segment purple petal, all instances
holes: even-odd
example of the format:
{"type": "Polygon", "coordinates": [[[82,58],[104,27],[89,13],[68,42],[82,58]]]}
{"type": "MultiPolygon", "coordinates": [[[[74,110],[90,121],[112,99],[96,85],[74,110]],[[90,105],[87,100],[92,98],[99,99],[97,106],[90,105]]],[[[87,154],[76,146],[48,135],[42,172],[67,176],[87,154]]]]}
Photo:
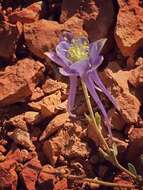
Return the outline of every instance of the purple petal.
{"type": "Polygon", "coordinates": [[[94,86],[94,82],[92,80],[90,76],[85,78],[84,79],[84,80],[89,91],[92,97],[101,111],[103,115],[105,122],[106,125],[107,123],[108,131],[111,138],[112,136],[111,127],[109,125],[110,122],[108,120],[108,116],[104,107],[100,99],[99,98],[98,94],[97,94],[94,86]]]}
{"type": "Polygon", "coordinates": [[[92,71],[89,75],[90,75],[92,79],[95,83],[102,91],[108,98],[113,104],[116,108],[118,108],[117,103],[113,96],[111,95],[102,82],[98,75],[97,71],[96,70],[92,71]]]}
{"type": "Polygon", "coordinates": [[[90,70],[95,70],[96,69],[102,64],[104,57],[99,55],[95,58],[95,59],[93,63],[90,58],[90,62],[92,66],[92,69],[90,70]]]}
{"type": "Polygon", "coordinates": [[[69,68],[68,67],[66,68],[59,68],[59,72],[64,76],[77,76],[77,73],[69,68]]]}
{"type": "Polygon", "coordinates": [[[48,59],[50,59],[57,64],[62,67],[65,67],[66,65],[66,63],[58,57],[56,53],[52,51],[53,52],[45,52],[44,54],[50,58],[48,59]]]}
{"type": "Polygon", "coordinates": [[[67,41],[67,42],[71,43],[71,41],[73,38],[73,33],[66,31],[64,31],[62,36],[60,40],[61,41],[67,41]]]}
{"type": "Polygon", "coordinates": [[[69,92],[68,99],[67,109],[69,113],[71,116],[76,116],[71,113],[71,112],[73,108],[75,100],[76,91],[77,87],[77,77],[75,76],[70,76],[70,88],[69,92]]]}
{"type": "Polygon", "coordinates": [[[90,52],[89,50],[90,54],[90,58],[92,63],[94,63],[99,55],[101,51],[107,40],[108,39],[101,39],[99,40],[98,40],[90,44],[90,52]]]}
{"type": "Polygon", "coordinates": [[[62,60],[68,65],[72,64],[72,63],[67,57],[67,53],[69,52],[67,52],[70,46],[70,44],[69,43],[65,41],[61,41],[56,47],[56,52],[58,57],[62,60]]]}
{"type": "Polygon", "coordinates": [[[70,66],[70,69],[74,70],[78,75],[82,77],[87,71],[87,70],[89,67],[89,60],[83,60],[79,61],[75,63],[70,66]]]}

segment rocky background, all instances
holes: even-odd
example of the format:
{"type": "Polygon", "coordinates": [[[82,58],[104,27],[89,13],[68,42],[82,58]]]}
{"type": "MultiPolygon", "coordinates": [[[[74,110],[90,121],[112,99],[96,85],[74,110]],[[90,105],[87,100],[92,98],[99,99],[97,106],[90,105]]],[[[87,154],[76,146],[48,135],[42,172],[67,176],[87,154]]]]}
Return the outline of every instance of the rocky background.
{"type": "MultiPolygon", "coordinates": [[[[90,178],[99,177],[106,180],[128,184],[132,184],[132,180],[125,174],[115,168],[99,154],[96,142],[96,137],[84,117],[83,112],[87,111],[85,102],[80,85],[79,86],[75,109],[77,116],[76,120],[69,118],[66,112],[66,106],[68,91],[68,79],[61,76],[58,72],[58,67],[44,56],[44,52],[53,49],[58,42],[60,36],[64,30],[72,31],[76,35],[84,35],[88,36],[90,41],[94,41],[104,37],[108,39],[103,52],[105,59],[99,71],[99,73],[104,83],[111,92],[118,102],[120,107],[120,112],[116,111],[104,96],[99,94],[106,107],[112,124],[114,140],[117,144],[119,152],[118,158],[126,168],[129,161],[136,167],[139,174],[143,175],[143,122],[142,118],[143,86],[143,0],[47,0],[43,1],[29,0],[1,0],[0,3],[0,190],[8,189],[13,190],[71,190],[112,189],[105,187],[96,187],[91,184],[84,184],[65,179],[53,174],[58,171],[63,173],[77,175],[84,175],[90,178]]],[[[105,128],[103,125],[103,134],[108,135],[105,128]]],[[[97,110],[96,105],[93,109],[97,110]]],[[[113,190],[119,190],[117,187],[113,190]]]]}

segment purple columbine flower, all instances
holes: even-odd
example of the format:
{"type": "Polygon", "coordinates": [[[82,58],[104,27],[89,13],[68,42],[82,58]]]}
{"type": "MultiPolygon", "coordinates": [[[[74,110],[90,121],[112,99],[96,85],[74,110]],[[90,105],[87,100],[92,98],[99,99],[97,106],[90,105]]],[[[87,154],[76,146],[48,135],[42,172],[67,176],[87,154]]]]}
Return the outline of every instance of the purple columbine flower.
{"type": "Polygon", "coordinates": [[[117,105],[115,100],[109,92],[105,87],[98,75],[97,70],[97,69],[101,64],[103,60],[103,56],[100,53],[106,41],[106,39],[101,39],[97,41],[90,44],[87,38],[82,37],[78,38],[73,38],[72,33],[66,33],[66,35],[64,36],[56,47],[56,51],[48,52],[45,53],[52,61],[56,63],[60,66],[59,70],[62,75],[67,76],[69,77],[70,81],[70,88],[69,92],[67,109],[70,114],[70,116],[74,105],[77,86],[77,81],[79,76],[83,81],[84,81],[87,87],[90,94],[98,106],[98,107],[101,111],[103,115],[105,122],[109,129],[109,123],[107,113],[96,91],[96,89],[100,89],[108,98],[114,105],[117,109],[117,105]]]}

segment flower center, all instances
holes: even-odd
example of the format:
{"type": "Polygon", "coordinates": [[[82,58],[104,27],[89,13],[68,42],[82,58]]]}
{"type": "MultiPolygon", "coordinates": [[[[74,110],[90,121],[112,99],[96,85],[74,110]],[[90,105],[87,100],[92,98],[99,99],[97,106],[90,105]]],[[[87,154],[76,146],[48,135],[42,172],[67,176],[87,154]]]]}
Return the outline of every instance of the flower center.
{"type": "Polygon", "coordinates": [[[87,59],[89,55],[89,45],[88,41],[84,38],[78,38],[76,39],[72,39],[70,48],[68,50],[68,57],[72,62],[76,62],[82,60],[87,59]]]}

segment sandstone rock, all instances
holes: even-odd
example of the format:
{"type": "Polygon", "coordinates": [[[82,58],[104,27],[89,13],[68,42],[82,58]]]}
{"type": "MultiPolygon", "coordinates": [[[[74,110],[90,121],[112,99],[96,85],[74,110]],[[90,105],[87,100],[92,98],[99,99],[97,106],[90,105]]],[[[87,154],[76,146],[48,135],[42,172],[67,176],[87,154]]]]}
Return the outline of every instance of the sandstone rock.
{"type": "Polygon", "coordinates": [[[31,159],[32,159],[32,155],[25,149],[20,150],[20,149],[15,146],[16,147],[12,146],[10,150],[6,156],[6,159],[9,160],[14,160],[21,163],[28,161],[31,159]]]}
{"type": "Polygon", "coordinates": [[[56,171],[57,170],[50,165],[44,165],[42,168],[38,177],[38,183],[41,189],[43,188],[43,190],[45,186],[45,188],[49,188],[49,189],[54,187],[54,184],[57,182],[56,175],[54,174],[56,171]]]}
{"type": "Polygon", "coordinates": [[[5,147],[2,145],[0,145],[0,151],[1,153],[5,153],[6,151],[5,147]]]}
{"type": "Polygon", "coordinates": [[[39,113],[40,112],[28,111],[24,113],[24,120],[25,120],[27,124],[32,125],[39,123],[41,121],[41,117],[39,113]]]}
{"type": "Polygon", "coordinates": [[[67,182],[67,180],[65,179],[58,179],[60,178],[56,176],[56,174],[60,169],[58,168],[56,169],[49,165],[45,165],[45,167],[44,165],[39,175],[38,180],[39,188],[43,189],[47,189],[48,187],[48,189],[59,190],[63,190],[68,189],[67,182]]]}
{"type": "Polygon", "coordinates": [[[39,2],[34,3],[27,7],[22,9],[23,10],[17,11],[17,10],[13,12],[11,13],[13,14],[8,15],[8,19],[10,23],[15,24],[18,22],[20,22],[24,24],[27,23],[31,23],[37,20],[39,20],[40,16],[41,16],[42,8],[42,3],[41,1],[39,2]]]}
{"type": "Polygon", "coordinates": [[[106,68],[102,74],[103,79],[104,77],[104,82],[107,87],[110,87],[110,90],[112,94],[116,99],[119,106],[121,116],[122,116],[125,122],[130,123],[134,123],[137,121],[138,115],[140,109],[140,105],[141,105],[138,99],[133,95],[130,92],[128,84],[128,80],[131,74],[130,71],[124,71],[120,69],[116,62],[111,62],[107,68],[106,68]]]}
{"type": "Polygon", "coordinates": [[[6,188],[14,190],[18,189],[17,188],[17,183],[18,177],[15,171],[16,161],[11,159],[12,160],[3,161],[5,162],[0,163],[0,189],[4,189],[6,188]]]}
{"type": "MultiPolygon", "coordinates": [[[[121,173],[114,177],[114,182],[118,184],[129,185],[131,185],[132,186],[134,182],[133,181],[126,173],[122,172],[121,173]]],[[[116,187],[112,188],[115,190],[119,190],[122,188],[116,187]]],[[[139,190],[136,188],[132,188],[132,190],[139,190]]],[[[128,190],[128,188],[123,188],[124,190],[128,190]]]]}
{"type": "Polygon", "coordinates": [[[0,74],[0,106],[3,106],[15,103],[21,101],[25,100],[24,99],[32,94],[32,91],[39,82],[43,76],[44,67],[40,62],[32,60],[32,59],[25,58],[25,59],[18,61],[15,65],[6,67],[6,69],[2,72],[0,74]]]}
{"type": "Polygon", "coordinates": [[[34,150],[35,148],[30,138],[30,137],[29,133],[20,129],[15,129],[13,132],[9,133],[9,135],[14,141],[14,142],[19,144],[29,149],[30,150],[34,150]]]}
{"type": "MultiPolygon", "coordinates": [[[[129,79],[129,82],[135,87],[142,87],[143,85],[143,64],[142,65],[141,65],[136,68],[132,70],[131,71],[131,75],[129,79]]],[[[142,63],[143,63],[143,59],[142,58],[142,63]]]]}
{"type": "Polygon", "coordinates": [[[48,21],[43,19],[38,21],[37,21],[33,23],[25,25],[24,28],[24,35],[26,43],[30,51],[33,53],[37,56],[43,58],[45,58],[44,53],[46,51],[48,51],[53,48],[57,44],[59,40],[59,36],[62,28],[60,24],[57,23],[59,22],[52,21],[48,21]]]}
{"type": "Polygon", "coordinates": [[[37,84],[39,84],[40,80],[42,80],[44,78],[44,74],[43,72],[45,71],[45,67],[44,66],[41,62],[33,60],[34,59],[24,58],[26,59],[19,60],[17,63],[16,71],[18,76],[23,77],[27,82],[31,89],[32,90],[34,89],[37,84]]]}
{"type": "Polygon", "coordinates": [[[42,86],[43,92],[46,94],[51,94],[58,90],[62,89],[61,88],[60,82],[57,82],[57,81],[50,78],[47,78],[45,82],[42,86]]]}
{"type": "Polygon", "coordinates": [[[125,125],[125,122],[118,112],[114,109],[116,108],[113,108],[108,111],[108,116],[112,126],[112,129],[117,129],[115,130],[121,131],[125,125]]]}
{"type": "Polygon", "coordinates": [[[19,128],[25,131],[27,131],[27,125],[25,120],[24,119],[24,115],[22,114],[18,115],[17,115],[13,117],[12,117],[7,121],[6,122],[7,125],[11,125],[17,128],[19,128]]]}
{"type": "Polygon", "coordinates": [[[82,19],[75,16],[72,16],[72,17],[67,20],[67,21],[62,24],[62,25],[64,29],[64,30],[71,31],[74,35],[75,36],[77,37],[82,36],[87,36],[87,34],[85,30],[83,30],[83,23],[84,23],[82,19]]]}
{"type": "Polygon", "coordinates": [[[59,91],[54,94],[52,94],[43,98],[41,101],[37,102],[33,102],[29,103],[29,105],[32,109],[33,107],[33,110],[38,111],[40,111],[42,117],[45,118],[53,115],[57,113],[58,109],[58,107],[61,103],[61,94],[59,91]]]}
{"type": "Polygon", "coordinates": [[[120,106],[121,107],[120,112],[124,120],[128,123],[135,123],[138,119],[138,114],[140,109],[140,105],[141,105],[138,99],[133,95],[129,93],[124,92],[118,96],[117,99],[118,102],[120,106]]]}
{"type": "Polygon", "coordinates": [[[67,179],[63,179],[59,181],[54,185],[54,189],[52,190],[63,190],[68,189],[68,184],[67,179]]]}
{"type": "Polygon", "coordinates": [[[66,158],[77,158],[75,157],[82,158],[86,158],[89,154],[90,151],[88,145],[84,142],[82,142],[80,137],[81,131],[80,126],[73,123],[68,123],[67,121],[67,124],[58,132],[57,132],[53,138],[50,138],[50,140],[46,140],[44,143],[43,147],[43,151],[45,155],[48,159],[49,160],[51,165],[55,165],[58,160],[60,159],[60,155],[62,156],[66,156],[66,158]]]}
{"type": "Polygon", "coordinates": [[[82,19],[84,23],[83,26],[89,36],[89,39],[93,41],[98,39],[106,37],[111,26],[112,26],[114,19],[114,13],[113,2],[110,0],[106,1],[106,3],[105,4],[104,0],[99,0],[101,1],[96,0],[82,1],[83,0],[76,1],[68,0],[70,1],[64,0],[63,1],[62,6],[62,10],[61,17],[60,19],[62,23],[66,21],[71,17],[74,16],[76,16],[82,19]]]}
{"type": "Polygon", "coordinates": [[[69,116],[68,117],[68,113],[63,113],[61,114],[60,114],[55,117],[54,116],[54,120],[53,118],[46,127],[41,136],[40,135],[40,140],[44,140],[44,139],[49,137],[50,136],[54,133],[58,131],[65,123],[67,120],[69,116]]]}
{"type": "Polygon", "coordinates": [[[8,171],[4,169],[0,168],[0,189],[8,189],[6,188],[10,189],[15,190],[17,189],[17,185],[18,177],[14,169],[13,171],[12,169],[9,171],[8,171]]]}
{"type": "Polygon", "coordinates": [[[39,160],[37,158],[33,158],[32,160],[25,164],[23,170],[21,172],[21,176],[23,179],[25,185],[27,189],[28,190],[34,190],[37,188],[35,187],[38,176],[39,173],[41,169],[41,165],[39,160]]]}
{"type": "Polygon", "coordinates": [[[5,23],[1,23],[0,26],[0,43],[1,41],[0,46],[0,57],[2,57],[6,59],[9,59],[13,57],[16,49],[16,45],[18,40],[20,36],[20,33],[16,25],[12,25],[6,22],[5,23]]]}
{"type": "Polygon", "coordinates": [[[84,33],[82,27],[82,23],[81,19],[75,18],[71,18],[69,21],[63,24],[59,24],[58,22],[53,21],[49,21],[42,19],[31,24],[26,24],[24,27],[24,35],[26,43],[30,51],[37,56],[41,58],[45,58],[47,57],[43,54],[47,51],[49,51],[54,48],[59,41],[59,38],[62,34],[63,30],[67,30],[71,31],[71,30],[77,35],[78,33],[78,36],[82,34],[79,33],[84,33]]]}
{"type": "Polygon", "coordinates": [[[143,155],[143,148],[142,150],[143,144],[143,128],[134,128],[128,136],[130,141],[128,149],[127,159],[128,161],[133,163],[140,174],[143,175],[141,160],[140,156],[141,156],[142,153],[143,155]]]}
{"type": "Polygon", "coordinates": [[[37,101],[42,98],[44,97],[44,93],[42,89],[38,87],[36,87],[32,92],[32,94],[30,98],[30,101],[37,101]]]}
{"type": "Polygon", "coordinates": [[[141,6],[139,6],[139,1],[134,1],[130,0],[127,2],[123,0],[118,0],[119,8],[119,12],[117,17],[117,21],[115,33],[115,38],[118,46],[120,50],[124,56],[131,56],[133,57],[135,52],[141,47],[143,46],[143,11],[141,6]]]}

